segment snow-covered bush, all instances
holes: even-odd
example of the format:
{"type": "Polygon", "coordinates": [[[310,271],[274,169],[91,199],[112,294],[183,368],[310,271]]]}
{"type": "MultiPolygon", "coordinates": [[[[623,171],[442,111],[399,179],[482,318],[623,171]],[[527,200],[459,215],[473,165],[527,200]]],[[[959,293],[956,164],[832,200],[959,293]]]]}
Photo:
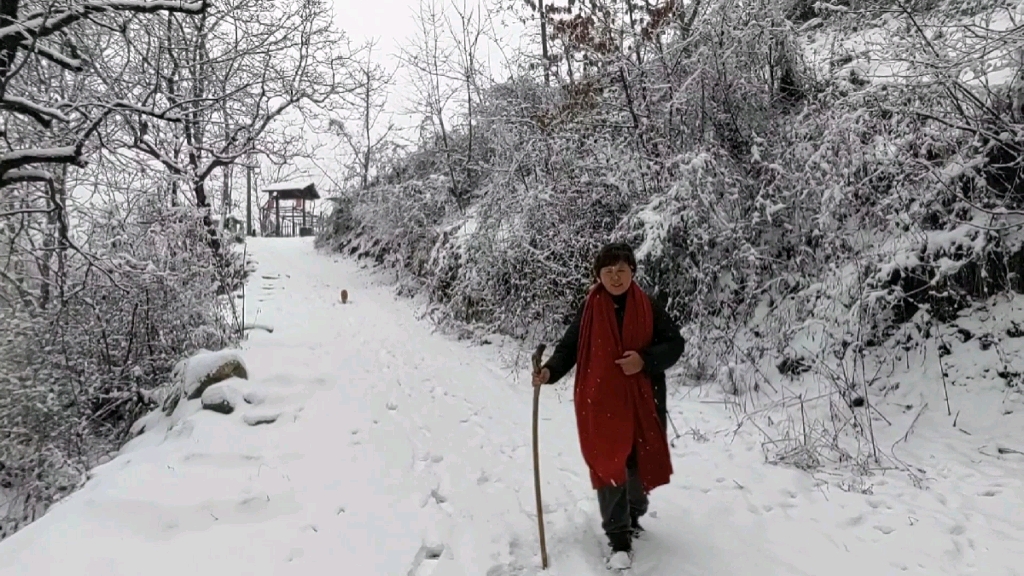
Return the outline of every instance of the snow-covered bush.
{"type": "Polygon", "coordinates": [[[405,268],[416,273],[422,272],[438,234],[436,227],[456,208],[443,177],[435,176],[422,180],[415,180],[396,185],[389,185],[352,194],[351,200],[338,200],[329,220],[327,228],[318,241],[322,245],[374,260],[377,264],[405,268]]]}
{"type": "Polygon", "coordinates": [[[0,537],[11,533],[79,484],[84,472],[106,454],[120,447],[134,419],[153,407],[146,392],[162,384],[175,363],[187,353],[202,348],[220,348],[234,342],[237,334],[228,320],[225,292],[242,278],[240,258],[233,252],[213,254],[201,215],[192,208],[164,208],[141,199],[127,217],[115,203],[77,212],[73,247],[59,247],[51,265],[39,267],[43,253],[34,249],[33,215],[24,215],[20,234],[0,234],[0,241],[12,260],[24,263],[20,278],[8,274],[0,285],[0,429],[0,491],[7,501],[0,510],[0,537]],[[45,285],[49,298],[41,297],[45,285]]]}
{"type": "Polygon", "coordinates": [[[455,319],[487,325],[518,337],[555,336],[544,332],[571,317],[591,281],[589,263],[600,244],[610,237],[617,223],[629,208],[631,194],[614,181],[581,179],[578,183],[540,191],[514,187],[504,194],[490,194],[478,207],[474,232],[466,240],[462,272],[448,304],[455,319]],[[509,204],[518,205],[515,212],[508,211],[509,204]]]}
{"type": "Polygon", "coordinates": [[[353,212],[353,206],[354,198],[343,196],[328,199],[333,203],[327,224],[321,234],[316,237],[315,242],[317,248],[324,248],[338,250],[343,242],[358,228],[359,224],[353,212]]]}
{"type": "MultiPolygon", "coordinates": [[[[712,3],[676,7],[670,16],[652,9],[624,15],[615,4],[599,2],[605,16],[558,11],[551,26],[558,81],[547,86],[529,65],[511,79],[481,90],[473,119],[461,119],[488,152],[476,156],[475,181],[466,210],[442,210],[404,200],[402,195],[432,178],[454,183],[437,159],[452,151],[428,137],[337,218],[346,248],[416,277],[447,318],[533,339],[555,338],[589,284],[588,264],[597,246],[621,238],[636,246],[641,265],[640,281],[688,325],[688,360],[695,366],[717,365],[733,392],[765,390],[772,377],[812,374],[830,383],[820,394],[819,434],[783,435],[775,453],[808,466],[832,457],[816,447],[827,423],[835,430],[861,427],[854,438],[863,441],[868,427],[851,412],[877,382],[874,370],[973,301],[1003,290],[1024,290],[1020,213],[1024,122],[1019,60],[1024,38],[1006,23],[975,22],[968,33],[942,18],[975,18],[974,10],[894,14],[892,10],[926,10],[925,4],[858,3],[858,8],[786,0],[761,0],[746,4],[712,3]],[[997,89],[979,77],[1001,71],[1011,80],[997,89]],[[965,65],[982,54],[996,54],[992,67],[965,65]]],[[[808,410],[807,398],[781,402],[784,411],[808,410]]],[[[460,141],[459,130],[449,130],[447,142],[460,141]]]]}

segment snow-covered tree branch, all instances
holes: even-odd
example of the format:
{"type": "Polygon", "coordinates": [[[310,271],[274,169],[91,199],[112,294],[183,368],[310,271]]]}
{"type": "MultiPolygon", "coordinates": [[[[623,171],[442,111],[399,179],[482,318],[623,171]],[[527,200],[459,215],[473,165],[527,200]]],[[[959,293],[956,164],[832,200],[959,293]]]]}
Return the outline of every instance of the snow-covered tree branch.
{"type": "MultiPolygon", "coordinates": [[[[134,108],[131,104],[114,101],[87,89],[88,82],[74,76],[85,71],[84,59],[76,39],[76,28],[98,20],[159,13],[201,14],[206,8],[205,0],[190,2],[166,0],[108,0],[73,2],[66,5],[16,0],[3,0],[0,4],[0,120],[5,138],[0,153],[0,187],[21,182],[36,182],[49,180],[38,172],[50,166],[65,164],[83,166],[86,160],[86,145],[114,108],[134,108]],[[50,86],[76,84],[70,98],[51,97],[55,92],[50,86]],[[23,168],[35,167],[27,173],[23,168]]],[[[99,59],[109,56],[109,52],[94,55],[99,59]]]]}
{"type": "MultiPolygon", "coordinates": [[[[351,59],[347,43],[331,22],[328,8],[318,0],[290,0],[282,3],[263,0],[233,0],[211,6],[205,13],[193,16],[167,15],[152,23],[128,28],[127,46],[140,57],[106,60],[95,66],[96,73],[108,90],[121,95],[122,99],[158,106],[175,115],[174,122],[154,121],[151,115],[126,111],[118,115],[123,129],[106,137],[105,146],[120,153],[141,155],[160,164],[177,183],[184,200],[205,209],[212,206],[214,175],[220,172],[227,175],[233,165],[258,153],[276,162],[283,162],[304,149],[302,123],[342,104],[339,98],[351,90],[347,69],[351,59]]],[[[225,177],[221,197],[230,198],[230,178],[225,177]]]]}

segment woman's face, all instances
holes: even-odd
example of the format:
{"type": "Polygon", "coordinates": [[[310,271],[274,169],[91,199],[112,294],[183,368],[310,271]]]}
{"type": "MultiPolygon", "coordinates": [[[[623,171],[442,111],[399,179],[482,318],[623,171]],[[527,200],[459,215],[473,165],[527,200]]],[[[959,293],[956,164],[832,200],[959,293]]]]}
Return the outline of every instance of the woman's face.
{"type": "Polygon", "coordinates": [[[620,263],[600,269],[599,276],[600,282],[607,291],[614,296],[618,296],[625,293],[629,288],[633,279],[633,274],[628,264],[624,262],[620,263]]]}

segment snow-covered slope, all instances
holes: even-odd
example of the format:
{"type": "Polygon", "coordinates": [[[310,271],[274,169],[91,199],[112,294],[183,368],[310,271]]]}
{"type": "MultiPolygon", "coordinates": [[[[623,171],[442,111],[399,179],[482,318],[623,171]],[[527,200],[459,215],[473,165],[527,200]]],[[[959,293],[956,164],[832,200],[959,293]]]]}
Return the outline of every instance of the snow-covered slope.
{"type": "MultiPolygon", "coordinates": [[[[164,433],[158,425],[126,446],[119,457],[95,470],[90,482],[35,523],[0,544],[0,575],[273,575],[490,576],[540,573],[530,453],[531,390],[525,374],[509,369],[496,347],[472,348],[439,335],[416,317],[414,308],[353,263],[316,254],[309,239],[253,239],[250,250],[260,262],[248,291],[248,310],[275,332],[254,332],[242,351],[251,381],[237,381],[257,403],[243,405],[231,415],[195,410],[164,433]],[[351,303],[342,306],[337,294],[347,288],[351,303]]],[[[758,438],[739,432],[720,404],[702,399],[695,395],[672,400],[673,419],[684,435],[674,442],[674,483],[653,493],[647,538],[637,545],[638,574],[670,576],[958,574],[1007,575],[1024,571],[1024,545],[1018,513],[1024,502],[1020,478],[1009,477],[993,462],[978,466],[954,452],[933,454],[946,462],[946,481],[928,491],[918,490],[900,475],[874,478],[872,496],[832,490],[804,473],[763,464],[758,438]]],[[[578,449],[568,384],[544,389],[541,411],[542,473],[551,575],[572,576],[605,574],[596,504],[578,449]]]]}

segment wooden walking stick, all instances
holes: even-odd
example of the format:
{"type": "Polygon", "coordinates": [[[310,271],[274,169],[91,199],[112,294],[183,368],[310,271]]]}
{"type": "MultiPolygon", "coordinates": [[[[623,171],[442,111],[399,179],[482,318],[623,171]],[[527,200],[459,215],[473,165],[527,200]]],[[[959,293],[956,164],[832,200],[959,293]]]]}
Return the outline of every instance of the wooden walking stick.
{"type": "MultiPolygon", "coordinates": [[[[538,525],[541,553],[542,569],[547,569],[548,563],[543,516],[539,462],[538,424],[539,416],[539,400],[541,385],[534,386],[532,431],[533,441],[533,454],[535,489],[538,525]]],[[[546,348],[546,344],[539,344],[532,357],[534,373],[539,373],[541,369],[543,353],[546,348]]]]}

